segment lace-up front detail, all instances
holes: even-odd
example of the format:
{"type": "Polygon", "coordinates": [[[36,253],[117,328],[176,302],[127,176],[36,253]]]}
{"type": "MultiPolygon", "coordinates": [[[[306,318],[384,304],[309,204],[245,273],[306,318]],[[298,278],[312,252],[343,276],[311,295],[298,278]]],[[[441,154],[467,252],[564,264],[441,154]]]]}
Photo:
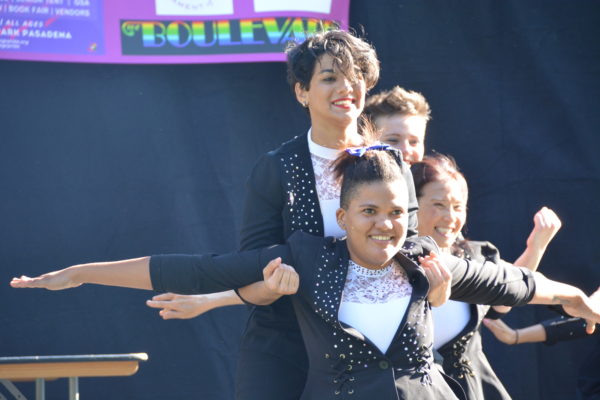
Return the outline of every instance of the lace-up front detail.
{"type": "Polygon", "coordinates": [[[349,269],[343,294],[342,301],[355,303],[368,304],[386,303],[398,299],[410,296],[412,292],[412,287],[409,282],[406,274],[402,267],[395,261],[387,267],[379,270],[366,269],[350,260],[349,269]]]}

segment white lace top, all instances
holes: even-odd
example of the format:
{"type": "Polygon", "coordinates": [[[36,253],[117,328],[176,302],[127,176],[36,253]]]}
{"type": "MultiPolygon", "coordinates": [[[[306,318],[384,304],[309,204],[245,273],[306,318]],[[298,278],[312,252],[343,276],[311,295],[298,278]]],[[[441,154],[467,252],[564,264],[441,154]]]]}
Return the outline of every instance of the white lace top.
{"type": "Polygon", "coordinates": [[[385,354],[406,312],[412,293],[412,287],[403,268],[395,261],[387,267],[380,270],[373,270],[362,267],[351,261],[349,267],[338,315],[340,321],[355,328],[369,339],[385,354]]]}
{"type": "Polygon", "coordinates": [[[345,231],[340,228],[337,222],[335,214],[340,205],[339,197],[340,195],[340,184],[335,178],[333,172],[332,164],[338,156],[341,151],[321,146],[312,141],[311,136],[311,132],[309,129],[308,138],[308,142],[315,178],[315,183],[324,225],[324,236],[342,237],[346,235],[345,231]]]}

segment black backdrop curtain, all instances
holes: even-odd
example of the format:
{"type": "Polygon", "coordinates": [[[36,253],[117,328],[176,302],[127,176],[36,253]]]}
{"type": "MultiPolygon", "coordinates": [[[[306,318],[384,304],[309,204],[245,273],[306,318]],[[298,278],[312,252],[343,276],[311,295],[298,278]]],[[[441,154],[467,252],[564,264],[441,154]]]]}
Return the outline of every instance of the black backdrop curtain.
{"type": "MultiPolygon", "coordinates": [[[[151,292],[93,286],[62,292],[10,289],[7,284],[13,275],[35,274],[77,263],[126,258],[158,253],[226,252],[236,249],[245,178],[258,156],[285,140],[308,129],[308,120],[286,86],[284,63],[205,65],[97,65],[0,61],[0,218],[0,288],[0,356],[100,353],[147,352],[151,358],[134,377],[82,379],[79,386],[84,399],[231,399],[238,339],[248,311],[241,307],[217,310],[190,321],[163,321],[144,304],[151,292]]],[[[495,242],[505,259],[514,260],[524,248],[534,212],[545,204],[561,216],[564,226],[548,250],[540,268],[550,277],[572,283],[589,292],[599,285],[600,161],[596,154],[600,150],[598,100],[600,96],[600,3],[593,1],[446,1],[352,0],[350,24],[376,46],[382,63],[382,78],[376,90],[398,84],[425,94],[434,112],[427,133],[427,148],[454,155],[470,183],[468,238],[495,242]]],[[[493,364],[515,399],[573,399],[578,366],[597,341],[594,337],[554,346],[528,345],[509,347],[497,343],[486,334],[486,347],[493,364]]],[[[531,324],[551,315],[544,307],[527,307],[513,311],[506,321],[515,327],[531,324]]],[[[48,383],[48,399],[66,394],[66,380],[48,383]]],[[[33,397],[33,385],[20,384],[23,393],[33,397]]]]}

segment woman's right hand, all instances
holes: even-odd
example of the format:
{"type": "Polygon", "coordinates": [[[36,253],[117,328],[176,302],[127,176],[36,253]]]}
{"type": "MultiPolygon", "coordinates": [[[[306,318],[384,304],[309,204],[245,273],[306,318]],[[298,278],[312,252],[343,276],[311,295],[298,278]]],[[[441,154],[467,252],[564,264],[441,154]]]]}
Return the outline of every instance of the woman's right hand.
{"type": "Polygon", "coordinates": [[[427,298],[431,305],[435,307],[438,307],[442,305],[449,299],[451,294],[452,276],[448,268],[438,254],[432,251],[430,254],[424,257],[419,257],[419,263],[424,270],[430,286],[427,298]]]}
{"type": "Polygon", "coordinates": [[[181,295],[173,293],[164,293],[155,296],[150,300],[146,301],[147,305],[152,308],[156,308],[160,309],[159,314],[163,319],[189,319],[194,318],[206,312],[215,308],[213,294],[193,295],[181,295]]]}
{"type": "Polygon", "coordinates": [[[506,344],[511,345],[515,344],[517,337],[516,331],[499,319],[495,320],[484,318],[483,323],[494,335],[498,340],[506,344]]]}
{"type": "Polygon", "coordinates": [[[72,280],[72,271],[69,267],[65,269],[51,272],[32,278],[24,275],[19,278],[13,278],[9,284],[14,288],[44,288],[50,290],[61,290],[80,286],[81,284],[72,280]]]}

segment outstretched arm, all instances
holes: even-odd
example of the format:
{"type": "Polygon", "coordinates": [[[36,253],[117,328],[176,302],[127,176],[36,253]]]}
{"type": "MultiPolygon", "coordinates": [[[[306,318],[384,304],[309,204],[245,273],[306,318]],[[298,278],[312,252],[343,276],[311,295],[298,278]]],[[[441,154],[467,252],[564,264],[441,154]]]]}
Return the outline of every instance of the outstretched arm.
{"type": "Polygon", "coordinates": [[[13,279],[11,285],[18,288],[37,287],[58,290],[79,286],[84,283],[92,283],[106,285],[190,294],[212,293],[246,285],[263,280],[263,267],[272,259],[280,257],[284,260],[291,260],[287,244],[268,248],[219,256],[207,255],[163,255],[111,262],[84,264],[49,273],[36,278],[22,277],[13,279]]]}
{"type": "MultiPolygon", "coordinates": [[[[277,158],[268,152],[260,158],[254,167],[246,184],[246,194],[242,219],[240,250],[248,250],[263,247],[284,242],[283,224],[281,215],[284,203],[282,199],[280,170],[277,158]]],[[[159,313],[163,319],[184,319],[193,318],[213,309],[227,306],[244,304],[240,296],[247,302],[252,304],[263,305],[264,299],[270,295],[260,281],[239,289],[240,297],[234,290],[198,295],[186,295],[170,293],[165,293],[155,296],[146,303],[149,307],[161,309],[159,313]]]]}
{"type": "MultiPolygon", "coordinates": [[[[514,263],[514,265],[522,266],[532,271],[536,271],[548,245],[561,227],[561,221],[554,211],[546,207],[542,207],[534,216],[534,226],[527,240],[527,246],[525,250],[521,255],[514,263]]],[[[510,311],[512,307],[500,306],[494,306],[495,311],[504,314],[510,311]]]]}
{"type": "MultiPolygon", "coordinates": [[[[572,340],[584,337],[591,333],[587,331],[587,323],[582,318],[567,318],[561,315],[561,317],[550,319],[528,327],[517,329],[513,329],[500,320],[494,320],[484,319],[483,322],[492,332],[497,339],[509,345],[516,344],[536,342],[544,342],[551,345],[561,341],[565,341],[572,340]]],[[[600,296],[600,287],[595,293],[590,296],[590,299],[594,299],[600,296]]],[[[599,334],[597,328],[594,333],[599,334]]]]}
{"type": "Polygon", "coordinates": [[[146,301],[146,305],[152,308],[160,309],[159,314],[163,319],[188,319],[193,318],[213,309],[233,305],[240,305],[244,304],[233,289],[228,291],[197,295],[182,295],[169,292],[157,295],[146,301]]]}
{"type": "Polygon", "coordinates": [[[119,261],[94,263],[77,265],[60,270],[44,274],[38,277],[32,278],[25,276],[18,278],[13,278],[10,284],[15,288],[45,288],[49,290],[61,290],[76,287],[87,283],[151,290],[152,288],[149,269],[150,257],[139,258],[119,261]]]}
{"type": "MultiPolygon", "coordinates": [[[[213,309],[228,306],[245,304],[234,290],[227,291],[207,294],[193,295],[186,295],[171,293],[163,293],[155,296],[146,302],[148,307],[159,309],[159,315],[164,319],[187,319],[194,318],[213,309]]],[[[272,303],[280,297],[273,298],[273,294],[265,285],[263,281],[259,281],[239,289],[240,295],[244,298],[247,303],[257,305],[267,305],[272,303]]]]}
{"type": "Polygon", "coordinates": [[[530,303],[531,304],[556,304],[561,305],[565,312],[574,317],[582,318],[586,320],[586,332],[591,335],[595,329],[595,324],[600,323],[600,295],[598,291],[590,297],[586,296],[581,290],[573,286],[548,279],[539,272],[535,272],[536,290],[535,294],[530,303]]]}
{"type": "Polygon", "coordinates": [[[533,272],[521,267],[516,267],[505,262],[496,263],[486,262],[482,264],[457,258],[443,253],[442,257],[452,274],[452,286],[451,299],[476,304],[515,306],[527,304],[556,304],[561,305],[565,312],[572,316],[586,319],[588,333],[593,332],[595,323],[600,322],[600,296],[596,293],[590,298],[579,289],[570,285],[550,280],[538,272],[533,272]]]}

